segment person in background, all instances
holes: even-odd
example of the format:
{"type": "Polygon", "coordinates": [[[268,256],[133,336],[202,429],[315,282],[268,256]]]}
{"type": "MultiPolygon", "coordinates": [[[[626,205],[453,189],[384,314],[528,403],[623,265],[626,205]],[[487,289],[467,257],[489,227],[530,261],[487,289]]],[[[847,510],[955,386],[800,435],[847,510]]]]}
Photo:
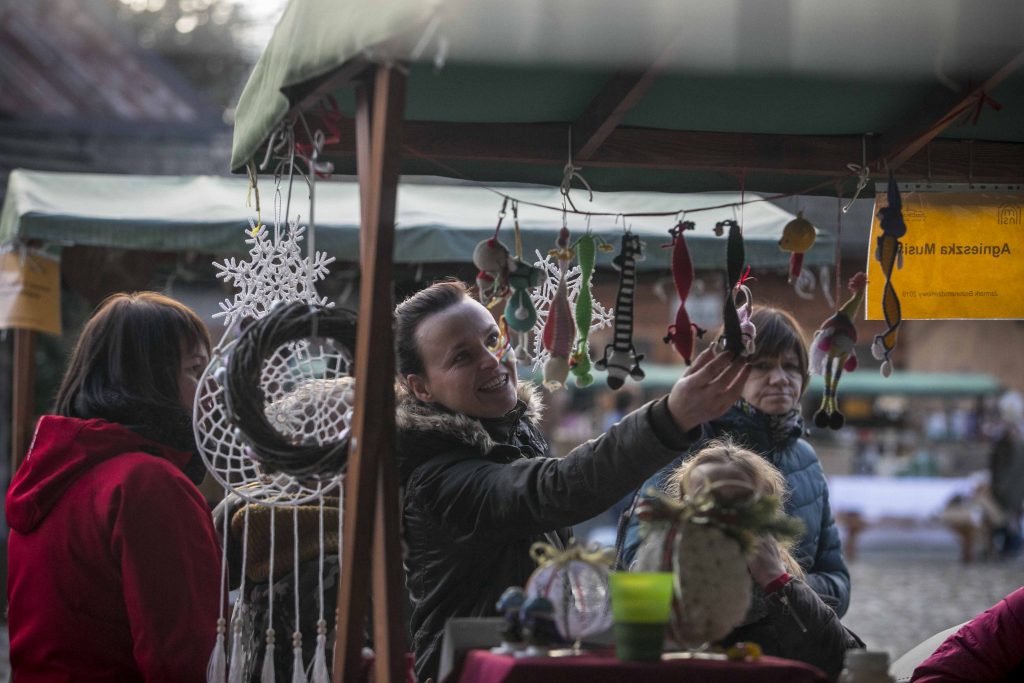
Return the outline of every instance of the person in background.
{"type": "Polygon", "coordinates": [[[998,406],[1001,422],[1001,432],[996,441],[990,457],[990,493],[998,508],[998,523],[993,531],[993,537],[999,557],[1005,559],[1017,556],[1020,552],[1022,543],[1021,518],[1024,507],[1024,401],[1019,393],[1011,391],[1001,396],[998,406]]]}
{"type": "Polygon", "coordinates": [[[915,683],[989,683],[1019,681],[1024,680],[1024,588],[1019,588],[995,605],[962,626],[939,646],[936,651],[914,670],[911,680],[915,683]]]}
{"type": "Polygon", "coordinates": [[[197,383],[209,360],[210,340],[205,326],[189,308],[158,293],[115,294],[105,301],[86,324],[73,351],[51,415],[41,417],[28,455],[14,477],[5,500],[9,528],[8,620],[13,680],[57,682],[205,681],[220,605],[220,554],[209,510],[196,485],[206,471],[196,451],[191,418],[197,383]]]}
{"type": "Polygon", "coordinates": [[[748,360],[752,369],[743,388],[740,400],[722,416],[702,424],[702,434],[696,445],[647,480],[636,493],[635,500],[621,520],[618,544],[620,566],[628,567],[633,561],[639,541],[639,525],[633,514],[636,504],[650,487],[664,492],[670,474],[710,440],[725,437],[763,457],[784,475],[787,486],[786,513],[802,520],[806,531],[794,549],[794,555],[804,571],[807,584],[841,617],[847,612],[850,596],[850,577],[841,548],[839,534],[830,508],[827,482],[814,449],[802,436],[804,431],[799,402],[809,382],[808,352],[800,326],[790,314],[776,308],[756,306],[750,319],[756,328],[756,350],[748,360]]]}
{"type": "Polygon", "coordinates": [[[523,586],[536,566],[528,550],[540,540],[562,549],[570,540],[567,528],[604,510],[686,449],[700,434],[699,425],[720,415],[737,399],[749,371],[742,360],[703,352],[669,393],[626,416],[607,431],[559,459],[548,457],[548,446],[538,429],[542,406],[533,384],[518,383],[514,354],[488,309],[470,297],[464,284],[450,280],[432,285],[401,302],[395,310],[396,364],[399,385],[396,408],[397,438],[396,453],[402,487],[406,578],[412,605],[411,628],[419,680],[437,676],[444,624],[451,617],[496,616],[495,603],[508,586],[523,586]]]}
{"type": "MultiPolygon", "coordinates": [[[[747,565],[754,587],[751,605],[744,620],[719,642],[723,647],[738,642],[754,642],[761,646],[764,654],[806,662],[823,670],[830,680],[836,681],[843,667],[847,649],[866,647],[859,638],[840,623],[839,618],[806,583],[804,570],[790,552],[790,547],[769,535],[757,540],[754,550],[748,556],[747,565]]],[[[781,502],[786,497],[786,482],[782,474],[765,459],[726,440],[711,442],[683,463],[667,479],[667,493],[675,498],[696,497],[709,493],[725,503],[769,497],[781,502]]]]}

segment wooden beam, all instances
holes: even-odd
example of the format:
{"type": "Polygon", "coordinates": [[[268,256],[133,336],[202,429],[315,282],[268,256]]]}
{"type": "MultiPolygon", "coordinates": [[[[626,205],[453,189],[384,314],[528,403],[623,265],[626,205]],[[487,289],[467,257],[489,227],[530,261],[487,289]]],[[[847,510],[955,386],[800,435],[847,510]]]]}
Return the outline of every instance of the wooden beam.
{"type": "Polygon", "coordinates": [[[360,160],[369,159],[370,167],[359,167],[360,182],[370,186],[360,197],[369,201],[362,209],[362,271],[355,362],[355,409],[352,424],[352,443],[345,483],[345,522],[338,604],[338,623],[334,659],[334,682],[353,681],[359,669],[371,572],[374,601],[374,630],[377,659],[375,668],[378,682],[398,683],[405,680],[404,623],[390,612],[402,594],[398,528],[398,488],[393,472],[394,442],[394,366],[392,330],[392,300],[394,225],[404,108],[405,76],[394,67],[378,66],[374,74],[372,112],[368,96],[359,98],[361,128],[372,119],[369,136],[360,131],[359,140],[371,140],[370,155],[360,154],[360,160]]]}
{"type": "Polygon", "coordinates": [[[614,74],[594,98],[572,126],[573,154],[573,161],[584,161],[589,160],[630,110],[640,101],[654,83],[659,73],[659,69],[651,68],[644,72],[625,72],[614,74]]]}
{"type": "Polygon", "coordinates": [[[12,384],[11,449],[11,477],[16,472],[27,453],[34,429],[33,418],[36,332],[25,329],[13,329],[12,384]]]}
{"type": "MultiPolygon", "coordinates": [[[[757,172],[830,178],[853,177],[846,164],[859,163],[863,157],[861,135],[836,136],[721,133],[617,127],[587,162],[587,168],[625,168],[681,171],[757,172]]],[[[419,157],[438,161],[438,173],[445,173],[444,162],[452,160],[492,163],[548,165],[560,169],[565,162],[565,124],[448,123],[444,122],[406,121],[403,127],[403,154],[408,157],[419,157]]],[[[975,181],[1018,183],[1024,175],[1024,142],[975,142],[973,162],[969,161],[963,141],[937,138],[930,146],[933,181],[965,182],[970,174],[975,181]]],[[[353,122],[347,120],[342,127],[341,141],[324,151],[341,166],[350,162],[355,150],[353,122]]],[[[927,159],[923,150],[908,161],[909,166],[924,179],[927,159]]],[[[868,142],[868,159],[879,159],[876,139],[868,142]]],[[[883,178],[885,172],[873,166],[873,176],[883,178]]]]}
{"type": "Polygon", "coordinates": [[[608,137],[619,125],[627,112],[635,106],[646,94],[675,54],[682,41],[682,33],[679,33],[661,53],[650,67],[643,71],[628,71],[614,74],[589,104],[573,125],[573,161],[588,161],[608,137]]]}
{"type": "Polygon", "coordinates": [[[1024,50],[1013,56],[989,78],[963,96],[958,96],[945,89],[936,92],[927,99],[927,103],[912,114],[904,125],[879,135],[879,150],[876,165],[895,170],[917,154],[943,131],[974,107],[985,106],[982,99],[1008,77],[1024,66],[1024,50]]]}

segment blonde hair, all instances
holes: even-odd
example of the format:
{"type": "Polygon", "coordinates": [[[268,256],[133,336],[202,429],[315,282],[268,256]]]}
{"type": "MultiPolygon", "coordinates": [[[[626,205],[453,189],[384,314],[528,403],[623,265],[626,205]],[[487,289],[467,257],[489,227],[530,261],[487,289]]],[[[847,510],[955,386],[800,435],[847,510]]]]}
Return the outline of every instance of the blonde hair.
{"type": "MultiPolygon", "coordinates": [[[[781,506],[788,496],[786,481],[782,473],[764,458],[749,450],[740,447],[727,438],[712,441],[677,468],[670,476],[667,483],[667,494],[680,499],[699,492],[692,489],[692,476],[695,470],[702,465],[715,464],[723,465],[736,470],[739,476],[734,479],[742,478],[752,484],[754,496],[761,497],[770,496],[776,498],[781,506]]],[[[804,570],[792,555],[793,544],[775,540],[785,567],[790,574],[802,578],[805,574],[804,570]]]]}

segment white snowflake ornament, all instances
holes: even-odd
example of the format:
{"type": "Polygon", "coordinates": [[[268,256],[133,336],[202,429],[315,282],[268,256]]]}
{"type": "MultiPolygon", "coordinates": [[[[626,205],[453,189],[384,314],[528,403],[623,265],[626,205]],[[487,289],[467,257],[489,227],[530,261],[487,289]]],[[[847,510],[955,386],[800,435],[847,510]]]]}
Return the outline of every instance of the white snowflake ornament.
{"type": "Polygon", "coordinates": [[[222,263],[214,262],[214,266],[220,270],[217,277],[233,284],[238,291],[232,299],[226,299],[219,304],[221,312],[214,314],[213,318],[222,318],[228,327],[245,318],[259,319],[266,315],[275,303],[298,301],[330,307],[334,304],[316,293],[315,284],[329,273],[327,266],[336,259],[316,250],[312,257],[303,257],[299,244],[304,238],[306,226],[298,226],[298,217],[282,231],[275,227],[273,239],[269,236],[267,228],[250,218],[245,243],[250,245],[250,261],[237,261],[230,257],[222,263]]]}

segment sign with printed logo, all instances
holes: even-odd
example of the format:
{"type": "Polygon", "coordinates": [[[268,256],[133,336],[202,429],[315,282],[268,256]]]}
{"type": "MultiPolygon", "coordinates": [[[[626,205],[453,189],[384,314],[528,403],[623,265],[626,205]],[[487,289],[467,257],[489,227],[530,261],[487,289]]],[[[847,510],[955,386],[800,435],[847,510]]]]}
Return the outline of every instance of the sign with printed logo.
{"type": "MultiPolygon", "coordinates": [[[[900,241],[897,265],[891,273],[891,282],[899,299],[903,319],[1024,319],[1024,296],[1020,294],[1024,272],[1024,192],[935,192],[907,191],[902,194],[903,216],[907,231],[900,241]]],[[[878,210],[887,205],[884,192],[877,195],[868,251],[868,274],[866,316],[867,320],[883,320],[882,297],[885,280],[881,266],[875,256],[879,237],[882,233],[877,216],[878,210]]]]}
{"type": "Polygon", "coordinates": [[[0,329],[11,328],[28,329],[57,335],[61,335],[60,294],[60,266],[58,258],[39,250],[23,247],[15,247],[0,251],[0,329]]]}

